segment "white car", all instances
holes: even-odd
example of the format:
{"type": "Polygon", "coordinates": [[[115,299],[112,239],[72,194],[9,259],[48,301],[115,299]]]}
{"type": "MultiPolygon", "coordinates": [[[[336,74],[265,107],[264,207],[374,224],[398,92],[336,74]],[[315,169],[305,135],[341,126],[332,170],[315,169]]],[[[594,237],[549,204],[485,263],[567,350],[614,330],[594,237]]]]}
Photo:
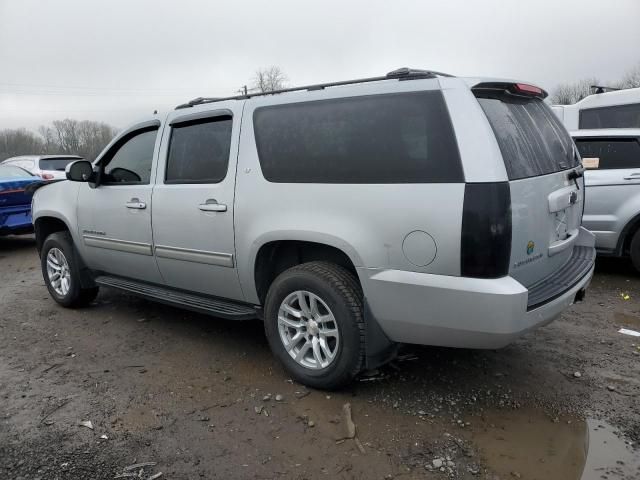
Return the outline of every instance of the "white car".
{"type": "Polygon", "coordinates": [[[3,161],[2,165],[12,165],[20,167],[35,175],[40,177],[45,180],[66,179],[65,173],[65,169],[68,164],[74,161],[82,159],[82,157],[74,155],[28,155],[26,156],[13,157],[3,161]]]}

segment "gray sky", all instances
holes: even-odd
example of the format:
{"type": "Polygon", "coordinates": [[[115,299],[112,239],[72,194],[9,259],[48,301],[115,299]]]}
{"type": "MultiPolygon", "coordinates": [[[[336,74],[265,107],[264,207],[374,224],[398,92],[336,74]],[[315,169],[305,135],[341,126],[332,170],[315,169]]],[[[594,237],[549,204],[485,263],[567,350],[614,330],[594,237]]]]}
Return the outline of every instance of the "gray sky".
{"type": "Polygon", "coordinates": [[[550,90],[558,83],[596,76],[604,83],[618,79],[640,61],[640,0],[485,0],[481,2],[457,0],[392,0],[253,1],[233,2],[182,0],[178,2],[143,0],[0,0],[0,128],[34,127],[58,118],[105,120],[121,128],[156,109],[165,110],[194,97],[230,95],[250,81],[257,68],[280,65],[294,85],[378,75],[402,66],[440,70],[457,75],[501,76],[528,80],[550,90]]]}

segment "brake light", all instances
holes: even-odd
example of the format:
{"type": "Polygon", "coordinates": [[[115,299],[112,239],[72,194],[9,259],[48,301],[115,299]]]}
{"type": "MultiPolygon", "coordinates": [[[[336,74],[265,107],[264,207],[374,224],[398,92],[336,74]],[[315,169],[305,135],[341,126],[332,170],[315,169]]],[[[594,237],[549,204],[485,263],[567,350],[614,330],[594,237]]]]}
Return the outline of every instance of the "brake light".
{"type": "Polygon", "coordinates": [[[513,85],[513,89],[516,93],[544,97],[544,91],[540,88],[533,85],[525,84],[521,83],[517,83],[513,85]]]}
{"type": "Polygon", "coordinates": [[[49,180],[54,179],[54,175],[49,173],[43,173],[39,175],[42,177],[41,178],[45,180],[49,180]]]}
{"type": "Polygon", "coordinates": [[[461,246],[461,275],[466,277],[487,278],[498,278],[508,274],[510,259],[512,228],[512,223],[510,189],[508,182],[498,182],[496,183],[466,183],[465,188],[463,211],[461,246]]]}

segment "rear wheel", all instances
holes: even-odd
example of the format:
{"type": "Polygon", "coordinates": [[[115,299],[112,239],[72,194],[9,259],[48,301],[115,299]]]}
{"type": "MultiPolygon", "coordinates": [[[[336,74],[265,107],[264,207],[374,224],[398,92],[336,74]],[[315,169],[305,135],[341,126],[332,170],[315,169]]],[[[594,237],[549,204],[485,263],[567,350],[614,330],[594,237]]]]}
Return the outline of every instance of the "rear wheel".
{"type": "Polygon", "coordinates": [[[98,287],[86,288],[81,288],[79,264],[77,264],[71,236],[68,232],[56,232],[45,238],[41,252],[41,266],[44,279],[50,294],[56,302],[65,307],[76,307],[85,306],[95,299],[98,293],[98,287]]]}
{"type": "Polygon", "coordinates": [[[342,267],[326,262],[311,262],[291,268],[278,276],[269,289],[265,306],[265,332],[272,350],[293,378],[302,383],[315,388],[334,389],[349,383],[362,369],[364,362],[364,326],[361,288],[352,274],[342,267]]]}

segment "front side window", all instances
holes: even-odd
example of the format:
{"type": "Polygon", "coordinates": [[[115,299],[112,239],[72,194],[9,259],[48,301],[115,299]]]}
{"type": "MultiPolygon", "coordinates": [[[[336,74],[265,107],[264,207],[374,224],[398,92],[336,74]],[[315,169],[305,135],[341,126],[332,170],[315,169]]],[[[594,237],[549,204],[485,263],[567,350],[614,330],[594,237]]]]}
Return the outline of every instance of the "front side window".
{"type": "Polygon", "coordinates": [[[588,109],[581,109],[579,116],[579,129],[617,128],[640,128],[640,103],[635,104],[619,105],[607,107],[600,107],[588,109]]]}
{"type": "Polygon", "coordinates": [[[226,115],[217,117],[202,119],[173,125],[169,147],[165,180],[166,184],[187,183],[217,183],[223,180],[226,176],[229,160],[231,140],[232,122],[231,116],[226,115]]]}
{"type": "Polygon", "coordinates": [[[382,184],[405,183],[458,183],[464,180],[457,144],[443,96],[440,91],[424,91],[415,93],[387,94],[287,104],[256,109],[254,116],[254,127],[259,159],[264,177],[270,182],[293,183],[382,184]]]}
{"type": "Polygon", "coordinates": [[[580,154],[583,159],[598,159],[595,163],[595,168],[602,169],[621,169],[640,168],[640,144],[636,138],[595,139],[593,138],[575,138],[575,142],[580,154]]]}
{"type": "Polygon", "coordinates": [[[108,184],[149,184],[151,171],[153,160],[153,155],[157,132],[157,127],[136,132],[125,138],[123,143],[115,147],[116,149],[113,154],[110,154],[100,162],[104,168],[102,182],[108,184]]]}

